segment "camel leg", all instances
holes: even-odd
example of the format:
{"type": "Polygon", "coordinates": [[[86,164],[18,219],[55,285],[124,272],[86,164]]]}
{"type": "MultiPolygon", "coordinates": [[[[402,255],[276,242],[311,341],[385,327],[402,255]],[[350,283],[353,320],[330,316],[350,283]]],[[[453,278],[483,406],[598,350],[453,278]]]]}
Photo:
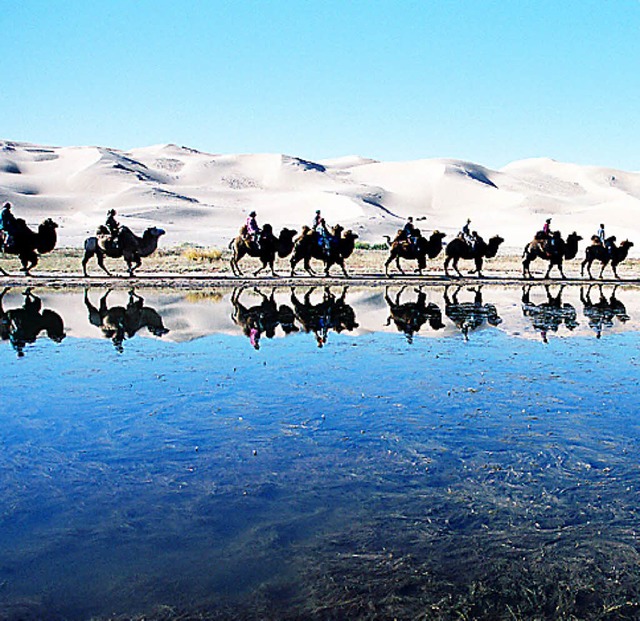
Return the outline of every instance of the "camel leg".
{"type": "Polygon", "coordinates": [[[350,278],[350,277],[346,270],[344,263],[344,261],[342,261],[338,264],[341,266],[343,273],[346,278],[350,278]]]}
{"type": "Polygon", "coordinates": [[[256,276],[263,270],[266,268],[267,264],[263,262],[262,267],[261,267],[255,271],[254,271],[253,275],[256,276]]]}
{"type": "Polygon", "coordinates": [[[401,266],[400,261],[400,256],[396,257],[396,263],[397,269],[402,273],[400,274],[405,275],[405,273],[401,266]]]}
{"type": "Polygon", "coordinates": [[[584,270],[586,263],[587,265],[588,259],[584,258],[586,259],[581,263],[581,277],[585,276],[584,275],[584,270]]]}
{"type": "Polygon", "coordinates": [[[0,274],[1,274],[5,276],[9,276],[9,273],[5,271],[1,266],[0,268],[0,274]]]}
{"type": "Polygon", "coordinates": [[[385,271],[385,275],[388,277],[390,277],[389,272],[389,266],[390,264],[393,260],[393,255],[390,255],[390,256],[386,261],[384,265],[385,271]]]}
{"type": "Polygon", "coordinates": [[[453,261],[452,265],[455,271],[461,279],[463,276],[458,267],[458,259],[457,257],[453,259],[453,261]]]}
{"type": "Polygon", "coordinates": [[[104,263],[104,256],[102,253],[98,252],[96,254],[96,258],[99,266],[108,276],[112,276],[112,275],[106,267],[104,263]]]}
{"type": "Polygon", "coordinates": [[[450,277],[450,275],[448,269],[449,264],[451,260],[451,257],[447,256],[445,259],[444,266],[445,275],[448,277],[450,277]]]}
{"type": "Polygon", "coordinates": [[[617,266],[615,266],[613,262],[611,264],[612,270],[616,279],[620,280],[620,278],[617,272],[617,266]]]}

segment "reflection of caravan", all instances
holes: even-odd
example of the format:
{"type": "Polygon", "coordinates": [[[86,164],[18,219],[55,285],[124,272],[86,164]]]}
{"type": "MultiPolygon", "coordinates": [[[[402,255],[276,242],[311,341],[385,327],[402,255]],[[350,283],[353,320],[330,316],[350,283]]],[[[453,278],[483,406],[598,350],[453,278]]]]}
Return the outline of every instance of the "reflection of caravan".
{"type": "Polygon", "coordinates": [[[575,329],[579,324],[577,320],[577,314],[574,306],[568,303],[563,303],[562,298],[563,290],[565,285],[561,285],[558,290],[557,295],[553,296],[550,289],[549,285],[544,285],[547,300],[538,304],[532,303],[530,298],[533,285],[524,285],[522,288],[522,311],[524,316],[530,319],[534,328],[540,332],[541,337],[545,343],[548,342],[547,335],[549,331],[557,332],[559,327],[563,324],[571,331],[575,329]]]}
{"type": "Polygon", "coordinates": [[[314,333],[318,347],[322,347],[327,342],[329,330],[333,330],[338,333],[345,331],[354,331],[359,325],[356,321],[356,315],[354,310],[346,301],[347,286],[343,286],[341,295],[337,297],[332,293],[330,287],[325,287],[321,301],[314,304],[311,300],[311,296],[316,287],[309,288],[304,295],[302,300],[296,295],[294,286],[291,290],[291,300],[296,317],[300,322],[306,333],[314,333]]]}
{"type": "Polygon", "coordinates": [[[467,341],[469,332],[477,329],[486,324],[496,327],[503,321],[499,316],[495,305],[487,303],[483,303],[482,290],[482,285],[475,288],[468,288],[468,290],[474,292],[474,298],[473,302],[459,302],[458,296],[462,288],[461,286],[457,286],[452,296],[449,298],[449,285],[444,289],[445,312],[446,316],[452,321],[461,332],[467,341]]]}
{"type": "Polygon", "coordinates": [[[273,288],[269,297],[254,287],[254,292],[261,297],[262,303],[248,307],[239,300],[245,288],[241,287],[234,290],[231,296],[231,302],[233,306],[232,321],[241,328],[243,332],[250,340],[251,344],[256,350],[260,348],[260,339],[263,334],[268,338],[273,338],[279,324],[286,334],[299,331],[296,325],[295,327],[293,310],[285,304],[278,306],[275,300],[275,292],[273,288]]]}
{"type": "Polygon", "coordinates": [[[3,299],[10,288],[5,288],[0,294],[0,339],[9,340],[19,356],[23,356],[26,344],[34,343],[41,332],[45,331],[48,338],[59,344],[65,337],[63,318],[54,311],[47,309],[42,310],[42,302],[40,298],[33,294],[29,287],[23,294],[24,298],[23,306],[5,311],[3,307],[3,299]]]}
{"type": "Polygon", "coordinates": [[[105,337],[111,339],[118,352],[123,352],[123,343],[126,338],[132,338],[141,328],[146,328],[154,335],[160,337],[169,332],[164,326],[162,318],[156,310],[144,305],[144,299],[135,293],[134,289],[129,290],[129,299],[126,307],[120,306],[108,307],[107,303],[111,288],[100,299],[99,307],[95,307],[91,302],[88,295],[88,289],[84,291],[84,302],[89,314],[89,320],[91,324],[101,329],[105,337]]]}
{"type": "Polygon", "coordinates": [[[421,287],[413,290],[418,294],[416,301],[400,302],[401,296],[407,287],[403,285],[397,293],[393,302],[389,294],[389,286],[385,290],[385,300],[389,308],[389,315],[386,322],[387,327],[392,320],[399,331],[404,333],[408,342],[412,344],[414,334],[420,331],[423,325],[428,322],[432,330],[436,331],[444,328],[441,309],[432,302],[426,303],[426,295],[421,287]]]}
{"type": "Polygon", "coordinates": [[[583,312],[588,321],[590,327],[595,330],[597,339],[601,337],[603,328],[611,328],[614,324],[614,318],[616,318],[622,323],[626,323],[630,318],[626,311],[626,307],[621,301],[616,298],[616,293],[617,285],[613,287],[609,300],[604,295],[602,284],[598,286],[599,298],[597,302],[593,302],[591,296],[591,291],[594,285],[589,285],[586,289],[586,294],[583,286],[580,289],[580,298],[583,305],[583,312]]]}

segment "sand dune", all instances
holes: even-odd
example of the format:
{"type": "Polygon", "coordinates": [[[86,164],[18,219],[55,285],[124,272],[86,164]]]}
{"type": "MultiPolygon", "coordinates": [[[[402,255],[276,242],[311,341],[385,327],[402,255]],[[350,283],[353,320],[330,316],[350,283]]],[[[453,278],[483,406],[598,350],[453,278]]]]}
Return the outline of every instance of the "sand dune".
{"type": "Polygon", "coordinates": [[[502,251],[519,250],[548,217],[553,217],[553,226],[566,233],[576,230],[587,239],[603,221],[609,234],[636,240],[635,257],[640,250],[640,173],[558,162],[545,158],[521,160],[496,171],[476,163],[447,159],[432,159],[402,162],[381,162],[354,155],[314,163],[301,157],[277,154],[210,154],[171,144],[138,148],[127,152],[103,147],[54,147],[0,140],[0,200],[14,203],[16,213],[34,225],[48,215],[60,223],[59,236],[61,246],[77,246],[104,221],[107,209],[116,208],[121,221],[138,232],[153,224],[166,229],[165,246],[188,242],[221,246],[236,233],[250,209],[257,210],[259,222],[295,228],[310,222],[316,209],[321,209],[328,222],[354,229],[364,241],[381,242],[383,235],[393,234],[409,214],[420,219],[420,227],[428,231],[436,228],[453,236],[469,216],[473,228],[486,238],[499,232],[506,240],[502,251]]]}

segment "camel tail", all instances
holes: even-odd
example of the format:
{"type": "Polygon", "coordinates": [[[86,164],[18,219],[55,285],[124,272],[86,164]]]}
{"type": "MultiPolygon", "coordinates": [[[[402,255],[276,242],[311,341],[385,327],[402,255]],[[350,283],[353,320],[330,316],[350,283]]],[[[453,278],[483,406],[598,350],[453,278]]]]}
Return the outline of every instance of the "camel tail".
{"type": "Polygon", "coordinates": [[[228,245],[228,249],[231,250],[232,250],[232,247],[235,241],[233,238],[229,243],[228,245]]]}

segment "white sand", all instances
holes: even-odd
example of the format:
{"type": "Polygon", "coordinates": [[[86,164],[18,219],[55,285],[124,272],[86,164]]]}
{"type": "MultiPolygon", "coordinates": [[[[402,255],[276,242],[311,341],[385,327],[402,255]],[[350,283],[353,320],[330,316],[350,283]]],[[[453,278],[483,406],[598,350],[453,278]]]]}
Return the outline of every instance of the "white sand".
{"type": "Polygon", "coordinates": [[[116,208],[119,220],[140,234],[147,226],[160,226],[168,232],[161,242],[165,247],[187,242],[222,247],[234,235],[250,210],[257,210],[259,222],[299,229],[302,224],[310,224],[316,209],[321,209],[329,225],[337,222],[356,231],[363,241],[382,242],[384,234],[393,235],[408,215],[427,219],[417,223],[424,231],[439,229],[453,236],[469,216],[473,228],[486,238],[499,233],[506,241],[500,252],[519,251],[548,216],[553,218],[552,226],[566,234],[575,230],[586,239],[597,231],[599,222],[605,222],[608,234],[637,242],[630,256],[640,256],[640,173],[537,159],[517,161],[497,171],[469,162],[441,159],[400,162],[378,162],[355,155],[316,163],[280,154],[223,155],[204,153],[174,145],[162,145],[123,151],[99,147],[53,147],[0,140],[0,201],[11,201],[16,215],[35,225],[47,216],[59,222],[59,246],[78,246],[105,220],[107,208],[116,208]]]}

